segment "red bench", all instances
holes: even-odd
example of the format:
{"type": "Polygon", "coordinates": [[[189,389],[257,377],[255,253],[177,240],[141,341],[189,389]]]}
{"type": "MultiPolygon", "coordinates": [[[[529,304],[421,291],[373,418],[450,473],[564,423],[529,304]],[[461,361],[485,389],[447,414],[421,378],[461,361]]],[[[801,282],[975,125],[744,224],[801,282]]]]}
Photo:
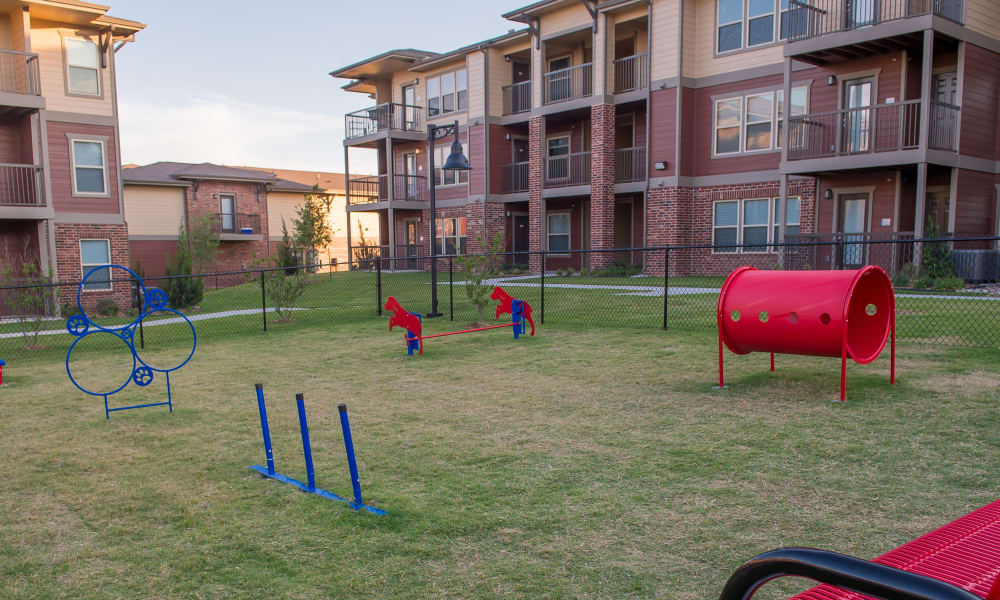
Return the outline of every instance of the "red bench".
{"type": "Polygon", "coordinates": [[[870,561],[831,552],[806,548],[785,548],[762,554],[744,564],[730,577],[719,600],[748,600],[761,585],[776,577],[797,576],[813,579],[822,583],[796,596],[791,600],[861,600],[872,598],[887,600],[1000,600],[1000,499],[870,561]]]}

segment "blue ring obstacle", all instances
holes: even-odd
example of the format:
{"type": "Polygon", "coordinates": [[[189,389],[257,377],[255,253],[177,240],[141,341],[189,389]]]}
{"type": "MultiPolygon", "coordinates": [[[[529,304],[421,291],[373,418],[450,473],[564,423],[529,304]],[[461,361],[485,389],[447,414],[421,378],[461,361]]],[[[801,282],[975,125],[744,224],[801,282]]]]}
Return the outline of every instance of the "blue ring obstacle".
{"type": "Polygon", "coordinates": [[[67,321],[66,327],[68,332],[75,337],[67,352],[65,366],[68,377],[75,387],[88,395],[104,397],[106,419],[110,420],[110,412],[158,406],[166,406],[172,414],[172,397],[170,383],[170,373],[184,367],[193,358],[197,344],[197,335],[194,326],[185,315],[174,309],[167,307],[167,296],[163,291],[156,288],[147,290],[143,280],[132,270],[119,264],[93,268],[85,274],[78,286],[77,295],[77,304],[80,314],[71,316],[67,321]],[[120,386],[110,391],[97,392],[83,387],[73,376],[70,366],[70,360],[73,350],[81,340],[96,334],[111,335],[125,343],[132,357],[132,367],[129,375],[120,386]],[[83,306],[82,299],[82,291],[87,280],[93,273],[105,269],[119,269],[128,273],[137,281],[143,304],[143,309],[135,319],[127,324],[119,326],[104,326],[90,318],[83,306]],[[188,324],[192,333],[192,348],[186,358],[176,366],[169,368],[160,368],[146,362],[136,349],[134,340],[135,332],[141,325],[144,319],[155,312],[171,312],[188,324]],[[165,374],[167,393],[167,401],[111,408],[108,403],[108,397],[123,390],[131,382],[140,387],[146,387],[152,383],[157,372],[165,374]]]}
{"type": "Polygon", "coordinates": [[[387,511],[363,503],[359,477],[346,405],[340,403],[338,407],[351,479],[354,499],[350,500],[316,486],[309,433],[304,402],[304,395],[300,393],[295,394],[307,476],[307,484],[291,478],[276,471],[266,407],[262,385],[258,382],[255,386],[267,467],[260,465],[253,465],[248,468],[266,477],[295,486],[301,490],[328,499],[346,503],[354,510],[364,510],[377,515],[387,515],[387,511]]]}

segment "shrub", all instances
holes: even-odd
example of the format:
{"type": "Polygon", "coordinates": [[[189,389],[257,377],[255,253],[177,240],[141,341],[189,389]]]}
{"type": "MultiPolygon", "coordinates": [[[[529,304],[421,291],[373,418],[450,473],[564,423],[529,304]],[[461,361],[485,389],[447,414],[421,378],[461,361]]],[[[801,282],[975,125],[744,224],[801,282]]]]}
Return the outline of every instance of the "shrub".
{"type": "Polygon", "coordinates": [[[295,268],[298,264],[297,253],[291,240],[284,220],[282,220],[282,238],[276,248],[273,258],[274,266],[285,268],[285,274],[290,275],[294,275],[300,270],[295,268]]]}
{"type": "MultiPolygon", "coordinates": [[[[195,305],[202,300],[204,291],[203,282],[201,278],[190,277],[193,267],[191,255],[184,239],[179,239],[176,253],[166,262],[166,273],[169,277],[163,280],[161,286],[168,299],[169,306],[179,311],[195,305]]],[[[182,226],[181,238],[185,237],[182,226]]]]}
{"type": "Polygon", "coordinates": [[[912,263],[909,262],[902,265],[902,266],[899,270],[899,274],[905,276],[909,280],[917,279],[918,273],[916,266],[912,263]]]}
{"type": "Polygon", "coordinates": [[[630,277],[641,272],[641,266],[637,265],[627,265],[623,262],[619,261],[615,261],[606,269],[594,269],[592,273],[594,277],[630,277]]]}
{"type": "Polygon", "coordinates": [[[463,287],[470,302],[476,309],[479,323],[484,322],[484,308],[490,301],[490,296],[494,286],[490,281],[498,274],[502,259],[501,255],[504,249],[503,233],[498,231],[488,243],[481,236],[477,236],[477,242],[484,252],[474,255],[457,255],[455,259],[461,269],[468,273],[466,284],[463,287]]]}
{"type": "Polygon", "coordinates": [[[906,275],[901,272],[894,275],[891,279],[892,285],[897,288],[903,288],[909,286],[910,282],[910,278],[906,275]]]}
{"type": "Polygon", "coordinates": [[[77,314],[80,314],[79,308],[76,303],[63,303],[60,308],[60,313],[62,318],[67,319],[77,314]]]}
{"type": "Polygon", "coordinates": [[[291,310],[304,292],[304,276],[302,270],[293,269],[294,274],[289,275],[285,270],[267,271],[265,283],[268,303],[273,306],[275,312],[280,320],[286,321],[290,319],[291,310]]]}
{"type": "Polygon", "coordinates": [[[119,312],[119,308],[117,304],[114,300],[107,298],[98,300],[96,304],[96,311],[99,315],[106,316],[117,316],[119,312]]]}
{"type": "MultiPolygon", "coordinates": [[[[954,278],[954,268],[951,250],[947,242],[928,242],[923,245],[921,256],[922,260],[921,269],[921,274],[935,279],[940,278],[954,278]]],[[[925,229],[927,238],[938,238],[941,234],[934,221],[930,221],[925,229]]]]}
{"type": "Polygon", "coordinates": [[[948,291],[958,290],[965,287],[965,282],[963,279],[955,277],[948,277],[944,278],[934,279],[933,286],[935,290],[948,291]]]}
{"type": "Polygon", "coordinates": [[[915,281],[914,286],[919,289],[929,289],[933,288],[934,284],[934,279],[928,275],[924,275],[915,281]]]}
{"type": "Polygon", "coordinates": [[[9,254],[6,250],[6,240],[0,250],[0,256],[7,255],[14,259],[4,264],[0,264],[0,287],[11,286],[34,286],[32,287],[15,287],[0,294],[0,300],[6,308],[9,314],[13,314],[20,327],[23,340],[27,349],[39,348],[37,341],[41,327],[46,315],[51,314],[58,301],[58,287],[43,287],[42,284],[51,283],[53,277],[42,275],[41,270],[35,262],[26,242],[21,254],[9,254]]]}

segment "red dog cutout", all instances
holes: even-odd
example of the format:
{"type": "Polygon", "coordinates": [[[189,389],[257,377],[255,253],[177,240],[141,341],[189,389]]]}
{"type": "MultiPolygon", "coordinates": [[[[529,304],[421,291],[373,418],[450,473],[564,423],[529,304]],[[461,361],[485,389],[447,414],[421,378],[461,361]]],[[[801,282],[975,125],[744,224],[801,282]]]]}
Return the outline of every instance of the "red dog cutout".
{"type": "Polygon", "coordinates": [[[399,326],[405,329],[412,335],[417,337],[419,342],[419,354],[422,354],[423,348],[423,341],[421,336],[422,330],[422,325],[420,319],[403,308],[394,297],[390,296],[385,303],[384,308],[393,313],[388,325],[390,333],[394,326],[399,326]]]}
{"type": "MultiPolygon", "coordinates": [[[[515,299],[497,285],[491,295],[492,300],[499,301],[496,311],[495,318],[498,320],[501,314],[512,314],[512,301],[515,299]]],[[[532,318],[532,310],[530,306],[527,302],[523,302],[523,312],[524,318],[528,321],[531,326],[531,330],[530,335],[533,336],[535,332],[535,325],[532,318]]]]}

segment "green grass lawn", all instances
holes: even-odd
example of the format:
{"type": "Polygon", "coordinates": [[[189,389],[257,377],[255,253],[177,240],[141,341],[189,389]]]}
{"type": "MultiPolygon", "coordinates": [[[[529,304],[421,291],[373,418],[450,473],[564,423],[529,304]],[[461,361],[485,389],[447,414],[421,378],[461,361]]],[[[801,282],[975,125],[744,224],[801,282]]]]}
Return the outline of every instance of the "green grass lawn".
{"type": "MultiPolygon", "coordinates": [[[[662,598],[715,598],[733,568],[756,553],[786,544],[813,545],[871,558],[998,497],[1000,351],[903,343],[899,349],[898,384],[889,386],[887,356],[868,366],[848,365],[848,403],[833,403],[840,378],[836,359],[778,356],[776,374],[767,372],[767,355],[726,356],[729,390],[712,390],[717,349],[713,332],[588,328],[562,323],[539,327],[537,336],[514,342],[507,330],[429,340],[423,357],[405,357],[401,332],[387,333],[385,319],[354,323],[280,324],[295,331],[246,332],[228,338],[205,336],[192,363],[172,377],[175,412],[154,408],[118,413],[105,423],[102,401],[71,388],[58,361],[8,366],[0,393],[3,486],[0,490],[0,598],[662,598]],[[319,486],[345,496],[351,494],[336,404],[348,403],[366,501],[391,512],[379,518],[260,477],[246,467],[264,462],[253,384],[265,382],[277,467],[289,476],[305,479],[294,401],[295,392],[305,392],[319,486]]],[[[74,369],[96,386],[120,378],[127,369],[105,352],[82,355],[74,369]]],[[[145,389],[128,388],[112,405],[160,400],[165,394],[161,378],[145,389]]],[[[177,344],[147,354],[164,364],[184,352],[177,344]]],[[[429,320],[428,331],[446,331],[453,323],[429,320]]]]}

